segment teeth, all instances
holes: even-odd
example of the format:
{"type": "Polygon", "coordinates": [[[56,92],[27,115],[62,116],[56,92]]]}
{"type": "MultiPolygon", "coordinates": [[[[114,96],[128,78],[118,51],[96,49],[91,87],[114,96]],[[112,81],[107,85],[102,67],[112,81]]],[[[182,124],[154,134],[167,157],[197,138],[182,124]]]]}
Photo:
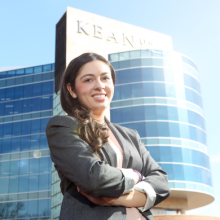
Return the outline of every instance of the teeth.
{"type": "Polygon", "coordinates": [[[100,98],[104,98],[106,96],[104,95],[95,95],[94,97],[100,98]]]}

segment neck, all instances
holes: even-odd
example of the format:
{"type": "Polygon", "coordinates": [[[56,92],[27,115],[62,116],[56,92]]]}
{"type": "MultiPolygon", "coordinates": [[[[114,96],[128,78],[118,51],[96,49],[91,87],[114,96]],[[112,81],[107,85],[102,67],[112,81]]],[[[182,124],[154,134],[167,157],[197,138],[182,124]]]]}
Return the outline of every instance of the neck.
{"type": "Polygon", "coordinates": [[[105,122],[104,116],[105,116],[104,112],[98,113],[93,112],[92,117],[97,120],[100,121],[101,124],[104,124],[105,122]]]}

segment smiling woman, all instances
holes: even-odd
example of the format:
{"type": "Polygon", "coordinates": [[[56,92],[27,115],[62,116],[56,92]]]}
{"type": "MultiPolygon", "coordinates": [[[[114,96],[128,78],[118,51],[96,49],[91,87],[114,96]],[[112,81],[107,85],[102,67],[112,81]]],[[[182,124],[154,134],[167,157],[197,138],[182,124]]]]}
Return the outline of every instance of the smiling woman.
{"type": "Polygon", "coordinates": [[[60,86],[60,97],[62,108],[69,115],[61,116],[55,116],[47,123],[46,133],[51,153],[51,158],[53,162],[61,180],[61,190],[64,196],[59,219],[62,220],[86,219],[95,220],[137,220],[154,219],[149,209],[168,197],[170,193],[167,175],[152,158],[149,153],[141,142],[140,137],[136,131],[111,123],[104,115],[113,97],[116,77],[114,69],[104,57],[94,53],[86,53],[72,60],[63,74],[60,86]]]}

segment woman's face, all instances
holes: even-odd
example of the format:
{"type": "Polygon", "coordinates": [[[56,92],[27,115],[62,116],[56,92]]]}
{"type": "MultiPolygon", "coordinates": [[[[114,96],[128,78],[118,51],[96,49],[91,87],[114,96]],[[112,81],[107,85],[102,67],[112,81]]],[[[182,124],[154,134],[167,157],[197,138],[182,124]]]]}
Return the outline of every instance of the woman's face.
{"type": "Polygon", "coordinates": [[[103,62],[98,60],[96,60],[87,63],[81,67],[75,81],[75,90],[74,92],[79,101],[82,105],[88,109],[93,111],[94,114],[102,114],[107,107],[109,106],[114,94],[114,86],[109,66],[103,62]]]}

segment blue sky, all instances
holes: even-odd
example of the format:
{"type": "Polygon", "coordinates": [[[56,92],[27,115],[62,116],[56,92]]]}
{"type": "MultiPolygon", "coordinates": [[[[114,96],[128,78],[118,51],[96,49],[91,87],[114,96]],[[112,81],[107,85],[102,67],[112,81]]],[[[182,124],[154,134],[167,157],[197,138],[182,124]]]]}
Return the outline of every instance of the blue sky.
{"type": "Polygon", "coordinates": [[[208,136],[208,145],[210,149],[211,163],[213,178],[213,182],[215,193],[215,201],[211,204],[205,207],[187,212],[189,214],[209,215],[220,216],[220,177],[219,173],[220,163],[220,102],[219,93],[220,95],[220,70],[219,66],[220,36],[220,1],[218,0],[153,0],[113,0],[109,1],[97,0],[71,0],[40,0],[36,1],[24,0],[15,1],[16,0],[0,1],[0,67],[26,66],[46,64],[54,62],[55,54],[55,26],[59,19],[65,11],[67,6],[69,6],[121,21],[166,34],[172,36],[174,50],[190,57],[197,63],[199,69],[201,82],[207,134],[208,136]]]}

